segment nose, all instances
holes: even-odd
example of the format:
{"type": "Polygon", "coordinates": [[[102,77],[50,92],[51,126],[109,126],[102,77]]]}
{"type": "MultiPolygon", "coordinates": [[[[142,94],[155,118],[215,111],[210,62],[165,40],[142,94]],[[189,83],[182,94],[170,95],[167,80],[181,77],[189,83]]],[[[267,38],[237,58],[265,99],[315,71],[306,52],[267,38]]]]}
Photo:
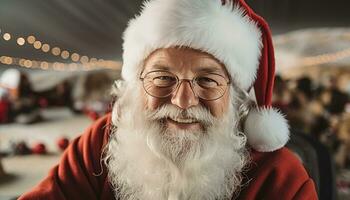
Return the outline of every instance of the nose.
{"type": "Polygon", "coordinates": [[[191,83],[188,81],[182,81],[175,92],[176,93],[172,96],[171,103],[179,107],[180,108],[185,109],[198,105],[199,101],[198,96],[197,98],[191,86],[191,83]]]}

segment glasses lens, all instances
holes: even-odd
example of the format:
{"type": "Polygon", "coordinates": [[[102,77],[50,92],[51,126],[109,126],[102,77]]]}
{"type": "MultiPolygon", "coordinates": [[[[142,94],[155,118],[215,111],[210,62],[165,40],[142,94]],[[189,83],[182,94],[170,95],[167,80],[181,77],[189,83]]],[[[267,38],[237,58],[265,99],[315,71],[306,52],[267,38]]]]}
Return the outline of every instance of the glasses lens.
{"type": "Polygon", "coordinates": [[[143,83],[145,91],[152,96],[159,97],[165,97],[169,95],[173,92],[175,88],[177,83],[177,79],[176,76],[169,72],[159,71],[153,71],[155,72],[151,72],[147,73],[144,79],[143,83]]]}
{"type": "Polygon", "coordinates": [[[206,75],[201,75],[196,77],[195,81],[194,90],[195,92],[200,98],[208,100],[214,100],[219,98],[223,96],[227,88],[227,81],[223,76],[216,74],[204,74],[206,75]]]}
{"type": "MultiPolygon", "coordinates": [[[[143,85],[145,90],[149,95],[160,98],[166,97],[172,94],[177,87],[178,81],[177,77],[173,74],[169,72],[163,71],[154,71],[146,74],[143,80],[143,85]]],[[[196,77],[193,82],[193,89],[195,94],[200,98],[207,100],[214,100],[219,98],[223,96],[226,91],[227,87],[227,80],[223,76],[216,74],[205,74],[196,77]]]]}

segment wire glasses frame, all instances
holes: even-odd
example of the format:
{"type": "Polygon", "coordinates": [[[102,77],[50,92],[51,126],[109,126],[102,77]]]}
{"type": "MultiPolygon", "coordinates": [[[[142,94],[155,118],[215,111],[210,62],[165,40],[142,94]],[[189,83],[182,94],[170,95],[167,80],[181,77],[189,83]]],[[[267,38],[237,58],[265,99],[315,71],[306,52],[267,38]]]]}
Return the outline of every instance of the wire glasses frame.
{"type": "Polygon", "coordinates": [[[191,88],[194,93],[196,97],[206,100],[210,101],[219,99],[224,95],[227,90],[229,84],[231,84],[231,80],[226,78],[222,75],[214,73],[208,73],[200,74],[196,76],[192,79],[179,79],[178,76],[168,71],[162,70],[154,70],[156,71],[151,71],[142,76],[142,71],[140,75],[140,79],[143,83],[143,87],[147,94],[153,97],[158,98],[164,98],[168,97],[176,91],[177,91],[183,81],[189,81],[191,88]]]}

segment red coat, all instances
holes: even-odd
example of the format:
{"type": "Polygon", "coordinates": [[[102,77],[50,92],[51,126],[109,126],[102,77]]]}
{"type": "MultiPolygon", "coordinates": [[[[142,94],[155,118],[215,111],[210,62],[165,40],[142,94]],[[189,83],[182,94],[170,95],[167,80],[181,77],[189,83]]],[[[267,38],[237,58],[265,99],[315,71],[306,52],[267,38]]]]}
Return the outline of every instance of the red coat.
{"type": "MultiPolygon", "coordinates": [[[[104,165],[100,164],[101,150],[108,141],[109,129],[111,122],[111,116],[107,115],[88,128],[84,134],[73,141],[73,142],[64,153],[59,164],[52,169],[43,181],[29,192],[20,197],[19,200],[93,200],[101,199],[104,200],[114,199],[113,191],[107,179],[107,170],[104,165]]],[[[247,174],[247,184],[241,190],[237,199],[245,199],[249,200],[258,199],[265,199],[270,200],[281,199],[285,200],[292,199],[298,200],[317,199],[317,196],[314,184],[306,172],[300,161],[286,148],[281,149],[270,153],[261,153],[254,151],[251,152],[253,162],[247,174]]]]}

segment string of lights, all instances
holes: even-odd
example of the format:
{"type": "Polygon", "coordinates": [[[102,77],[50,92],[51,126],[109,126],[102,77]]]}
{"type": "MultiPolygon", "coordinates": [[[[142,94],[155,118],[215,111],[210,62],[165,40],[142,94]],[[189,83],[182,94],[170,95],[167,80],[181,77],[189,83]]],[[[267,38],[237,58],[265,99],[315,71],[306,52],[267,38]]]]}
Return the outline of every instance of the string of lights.
{"type": "Polygon", "coordinates": [[[303,66],[309,66],[320,65],[328,63],[336,62],[336,61],[350,57],[350,48],[343,50],[337,52],[325,54],[314,56],[302,58],[300,64],[303,66]]]}
{"type": "MultiPolygon", "coordinates": [[[[23,58],[18,58],[4,55],[0,55],[0,63],[7,65],[16,65],[21,67],[30,68],[35,68],[45,70],[50,70],[63,71],[67,70],[71,71],[80,70],[91,70],[100,68],[113,69],[117,69],[117,70],[121,68],[121,63],[119,62],[101,59],[94,58],[90,58],[85,55],[81,55],[75,52],[71,52],[68,50],[64,50],[59,47],[44,43],[36,38],[35,36],[31,35],[25,38],[23,37],[14,38],[11,33],[6,32],[2,34],[2,38],[6,41],[9,41],[16,38],[16,44],[19,46],[23,46],[27,44],[37,50],[40,50],[45,53],[50,53],[54,56],[60,57],[65,60],[72,62],[70,63],[54,62],[52,63],[44,61],[40,61],[27,59],[23,58]]],[[[2,32],[0,28],[0,35],[2,32]]]]}
{"type": "Polygon", "coordinates": [[[85,63],[86,64],[74,63],[50,62],[34,60],[27,59],[23,58],[19,58],[8,56],[1,56],[0,59],[0,63],[4,64],[5,65],[14,65],[30,69],[52,70],[57,71],[87,71],[99,69],[107,69],[120,70],[122,65],[120,62],[112,61],[108,61],[104,60],[85,63]]]}

